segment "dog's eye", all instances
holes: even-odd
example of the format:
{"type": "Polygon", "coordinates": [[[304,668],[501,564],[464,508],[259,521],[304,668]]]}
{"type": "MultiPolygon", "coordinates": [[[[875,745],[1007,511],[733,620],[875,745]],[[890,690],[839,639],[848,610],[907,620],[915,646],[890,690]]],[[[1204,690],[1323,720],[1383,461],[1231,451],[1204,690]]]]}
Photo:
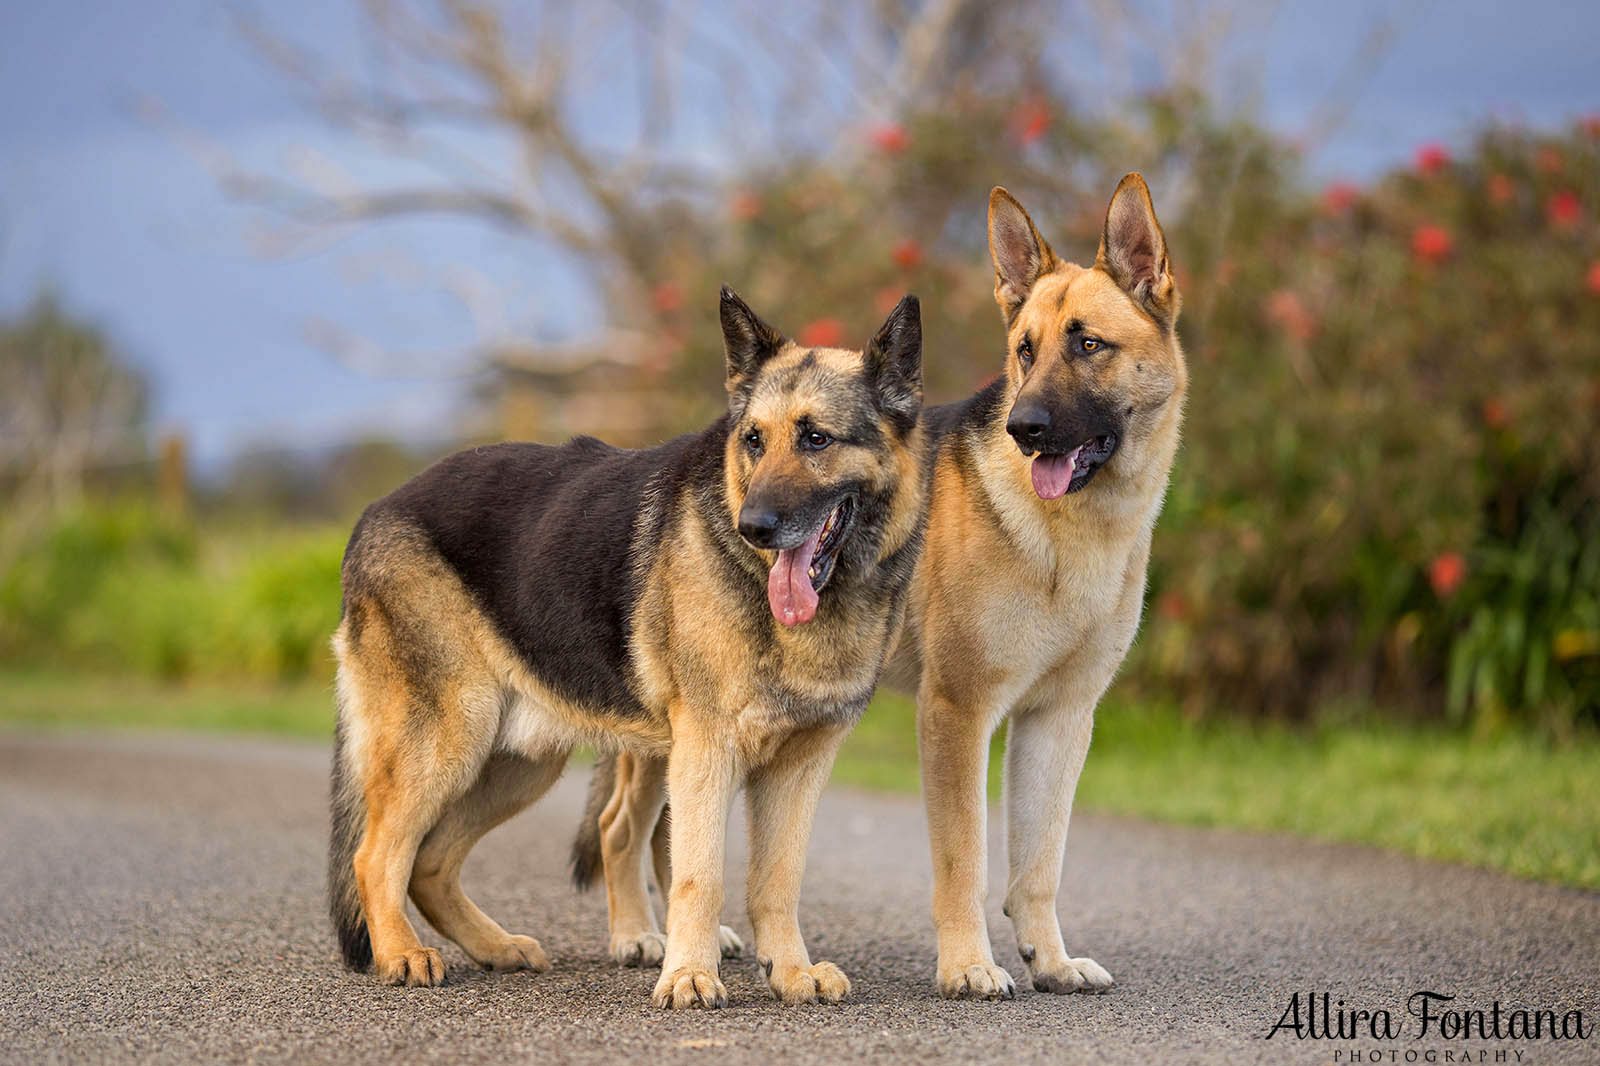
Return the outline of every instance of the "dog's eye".
{"type": "Polygon", "coordinates": [[[1021,367],[1025,372],[1032,367],[1034,357],[1030,339],[1024,338],[1017,346],[1016,353],[1021,367]]]}
{"type": "Polygon", "coordinates": [[[832,438],[825,433],[820,431],[813,430],[806,433],[802,438],[806,447],[811,450],[821,450],[825,448],[832,442],[832,438]]]}
{"type": "Polygon", "coordinates": [[[1097,339],[1085,337],[1081,341],[1081,346],[1083,351],[1089,353],[1095,352],[1102,346],[1102,342],[1097,339]]]}
{"type": "Polygon", "coordinates": [[[752,428],[745,436],[745,442],[750,451],[757,452],[761,451],[762,441],[760,431],[752,428]]]}

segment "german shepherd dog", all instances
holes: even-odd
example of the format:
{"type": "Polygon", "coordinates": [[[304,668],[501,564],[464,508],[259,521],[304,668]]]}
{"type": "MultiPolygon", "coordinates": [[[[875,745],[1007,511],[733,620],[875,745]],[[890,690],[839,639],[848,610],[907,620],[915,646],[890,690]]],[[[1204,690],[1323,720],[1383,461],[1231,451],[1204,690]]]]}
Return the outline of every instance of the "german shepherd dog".
{"type": "MultiPolygon", "coordinates": [[[[1125,657],[1139,624],[1151,538],[1178,445],[1188,370],[1175,332],[1180,303],[1163,236],[1143,177],[1129,173],[1119,184],[1109,206],[1095,263],[1087,268],[1058,259],[1021,205],[1001,187],[991,191],[988,225],[997,299],[1008,331],[1005,374],[972,397],[925,412],[931,497],[926,550],[914,576],[906,633],[885,680],[916,691],[923,787],[932,845],[939,992],[949,998],[1010,999],[1016,987],[1007,971],[995,963],[986,926],[986,771],[990,737],[1009,715],[1005,770],[1009,874],[1005,903],[1034,989],[1058,993],[1109,988],[1113,978],[1092,959],[1068,955],[1056,913],[1072,799],[1089,746],[1095,707],[1125,657]]],[[[628,807],[628,779],[602,766],[595,793],[611,795],[607,812],[628,807]]],[[[574,848],[579,885],[596,864],[584,857],[604,844],[586,823],[574,848]]],[[[606,852],[606,877],[632,875],[632,895],[645,892],[637,866],[627,871],[606,852]]]]}
{"type": "MultiPolygon", "coordinates": [[[[833,963],[811,961],[797,923],[797,900],[814,809],[839,744],[865,708],[901,627],[926,518],[921,426],[921,319],[915,297],[902,299],[864,351],[796,346],[767,325],[727,288],[720,309],[727,359],[728,414],[703,431],[649,450],[623,451],[582,436],[558,447],[511,443],[468,450],[441,461],[365,511],[344,555],[342,619],[336,633],[338,720],[333,768],[329,903],[345,961],[394,985],[440,985],[446,975],[440,952],[422,945],[404,911],[407,894],[432,925],[484,968],[546,970],[549,961],[536,939],[507,933],[463,895],[458,873],[476,840],[547,791],[578,744],[628,752],[633,793],[654,822],[669,797],[675,817],[664,969],[652,997],[657,1007],[722,1007],[728,998],[718,972],[726,820],[737,787],[747,787],[751,846],[747,902],[772,992],[787,1003],[842,1000],[850,982],[833,963]]],[[[650,834],[613,820],[611,841],[641,869],[650,834]]],[[[647,906],[624,916],[635,939],[660,938],[647,906]]]]}
{"type": "Polygon", "coordinates": [[[986,763],[991,733],[1009,716],[1004,783],[1009,874],[1004,905],[1034,989],[1058,993],[1109,988],[1113,978],[1092,959],[1068,955],[1056,907],[1073,797],[1089,746],[1095,707],[1121,664],[1139,627],[1151,541],[1178,443],[1188,372],[1175,329],[1181,301],[1148,189],[1138,173],[1123,177],[1109,203],[1096,260],[1087,268],[1058,259],[1021,205],[1001,187],[990,193],[988,227],[996,296],[1008,333],[1004,376],[966,401],[929,410],[925,420],[935,452],[927,549],[913,588],[905,655],[894,672],[917,683],[919,748],[933,859],[938,989],[945,997],[1008,998],[1015,993],[1011,976],[994,961],[984,917],[986,885],[986,763]]]}

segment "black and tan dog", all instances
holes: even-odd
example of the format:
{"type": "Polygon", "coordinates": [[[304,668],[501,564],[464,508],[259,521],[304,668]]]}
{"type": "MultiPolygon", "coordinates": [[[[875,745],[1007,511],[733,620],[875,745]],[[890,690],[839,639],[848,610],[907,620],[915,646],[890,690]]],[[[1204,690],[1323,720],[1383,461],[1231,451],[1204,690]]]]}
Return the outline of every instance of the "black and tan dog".
{"type": "MultiPolygon", "coordinates": [[[[850,983],[833,963],[812,963],[797,925],[797,898],[814,809],[839,744],[864,709],[901,626],[926,515],[921,438],[921,325],[915,298],[902,300],[864,352],[795,346],[765,325],[734,293],[722,291],[721,318],[727,353],[729,414],[704,431],[646,451],[622,451],[585,437],[556,448],[520,443],[473,449],[445,459],[368,509],[356,527],[343,562],[344,612],[337,634],[339,728],[334,763],[330,901],[345,960],[393,984],[436,985],[445,979],[441,954],[422,945],[404,912],[407,893],[425,917],[483,967],[546,969],[539,942],[507,933],[463,895],[458,872],[481,835],[536,800],[558,777],[573,747],[586,743],[630,753],[631,793],[653,822],[670,796],[675,827],[664,970],[652,997],[659,1007],[723,1006],[727,999],[718,971],[726,817],[737,787],[746,785],[750,817],[749,915],[774,995],[788,1002],[840,1001],[850,983]]],[[[635,940],[658,935],[647,905],[625,918],[635,940]]],[[[621,847],[642,871],[649,829],[621,847]]]]}
{"type": "MultiPolygon", "coordinates": [[[[1066,952],[1056,908],[1072,801],[1089,746],[1095,707],[1123,660],[1139,625],[1151,539],[1178,444],[1188,372],[1175,330],[1180,303],[1163,236],[1144,180],[1132,173],[1121,181],[1109,205],[1097,259],[1087,268],[1058,259],[1019,203],[1000,187],[989,198],[989,238],[1008,344],[1004,375],[972,397],[925,412],[932,482],[927,546],[914,578],[907,632],[885,678],[917,693],[922,776],[934,861],[934,914],[939,946],[937,986],[946,997],[1010,998],[1015,983],[993,957],[984,916],[986,885],[986,770],[990,737],[1009,716],[1005,777],[1009,866],[1005,905],[1034,988],[1051,992],[1105,989],[1113,980],[1098,963],[1066,952]]],[[[638,897],[645,891],[639,866],[625,867],[604,849],[609,893],[638,897]],[[622,876],[636,883],[620,889],[611,882],[622,876]]],[[[603,769],[597,788],[613,790],[606,815],[631,808],[628,777],[603,769]]],[[[586,824],[574,850],[581,882],[601,844],[586,824]]]]}

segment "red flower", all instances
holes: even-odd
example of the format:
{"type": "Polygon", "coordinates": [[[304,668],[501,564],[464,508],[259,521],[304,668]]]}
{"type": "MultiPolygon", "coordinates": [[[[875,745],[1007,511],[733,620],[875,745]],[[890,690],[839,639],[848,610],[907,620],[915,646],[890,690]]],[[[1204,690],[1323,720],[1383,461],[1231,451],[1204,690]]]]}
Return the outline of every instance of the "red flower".
{"type": "Polygon", "coordinates": [[[1596,296],[1600,296],[1600,259],[1590,265],[1586,275],[1586,283],[1590,292],[1596,296]]]}
{"type": "Polygon", "coordinates": [[[1507,424],[1509,417],[1507,409],[1503,401],[1496,397],[1491,397],[1483,402],[1481,412],[1484,423],[1491,429],[1501,429],[1507,424]]]}
{"type": "Polygon", "coordinates": [[[1415,164],[1418,171],[1425,175],[1433,175],[1444,169],[1451,161],[1448,149],[1436,143],[1427,143],[1418,148],[1415,157],[1415,164]]]}
{"type": "Polygon", "coordinates": [[[1342,214],[1355,204],[1360,199],[1360,188],[1351,182],[1334,182],[1325,187],[1322,196],[1322,207],[1325,214],[1331,216],[1342,214]]]}
{"type": "Polygon", "coordinates": [[[1017,136],[1023,145],[1031,145],[1040,139],[1047,130],[1051,120],[1051,114],[1044,104],[1035,97],[1021,103],[1012,114],[1012,124],[1017,136]]]}
{"type": "Polygon", "coordinates": [[[1466,576],[1466,561],[1459,552],[1449,551],[1440,554],[1433,559],[1428,568],[1428,579],[1436,595],[1442,599],[1447,598],[1455,592],[1466,576]]]}
{"type": "Polygon", "coordinates": [[[1562,190],[1553,194],[1546,203],[1546,215],[1551,225],[1560,228],[1569,228],[1577,223],[1581,213],[1581,206],[1577,194],[1570,190],[1562,190]]]}
{"type": "Polygon", "coordinates": [[[652,304],[658,312],[669,313],[679,310],[684,304],[684,294],[681,286],[674,282],[662,282],[653,288],[651,295],[652,304]]]}
{"type": "Polygon", "coordinates": [[[1449,231],[1437,225],[1431,224],[1424,224],[1417,227],[1413,233],[1411,243],[1413,255],[1419,260],[1431,264],[1436,264],[1448,258],[1453,250],[1453,239],[1449,231]]]}
{"type": "Polygon", "coordinates": [[[1563,154],[1555,147],[1547,146],[1540,149],[1536,156],[1536,164],[1541,171],[1548,174],[1558,173],[1563,167],[1565,162],[1563,154]]]}
{"type": "Polygon", "coordinates": [[[844,325],[840,320],[833,318],[821,318],[806,324],[799,333],[798,339],[801,344],[811,347],[827,347],[838,346],[844,335],[844,325]]]}
{"type": "Polygon", "coordinates": [[[1174,621],[1182,621],[1187,619],[1191,613],[1190,604],[1179,592],[1166,592],[1159,597],[1156,604],[1157,612],[1162,618],[1174,621]]]}
{"type": "Polygon", "coordinates": [[[877,149],[889,155],[898,155],[910,146],[910,134],[899,124],[890,123],[876,127],[870,134],[870,140],[877,149]]]}
{"type": "Polygon", "coordinates": [[[1515,187],[1513,181],[1506,175],[1498,173],[1490,176],[1487,185],[1487,192],[1491,202],[1497,205],[1502,205],[1510,201],[1515,193],[1515,187]]]}
{"type": "Polygon", "coordinates": [[[891,252],[891,256],[896,265],[906,270],[912,270],[921,264],[923,257],[923,251],[921,246],[914,238],[906,238],[897,243],[891,252]]]}
{"type": "Polygon", "coordinates": [[[1315,320],[1305,307],[1296,293],[1288,289],[1281,289],[1270,294],[1265,305],[1265,316],[1287,335],[1304,343],[1314,335],[1316,327],[1315,320]]]}
{"type": "Polygon", "coordinates": [[[734,195],[729,203],[730,214],[736,219],[743,221],[751,220],[760,212],[762,205],[760,197],[751,191],[745,190],[734,195]]]}
{"type": "Polygon", "coordinates": [[[1580,128],[1592,136],[1600,137],[1600,114],[1597,114],[1584,117],[1579,123],[1580,128]]]}

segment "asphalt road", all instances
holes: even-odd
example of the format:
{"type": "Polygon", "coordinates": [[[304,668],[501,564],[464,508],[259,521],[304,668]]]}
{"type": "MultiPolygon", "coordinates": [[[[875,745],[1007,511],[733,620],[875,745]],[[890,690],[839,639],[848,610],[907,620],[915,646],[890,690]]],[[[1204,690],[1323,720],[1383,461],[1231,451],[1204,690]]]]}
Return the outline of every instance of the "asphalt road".
{"type": "MultiPolygon", "coordinates": [[[[545,801],[482,842],[466,870],[467,891],[509,929],[539,937],[555,964],[548,974],[487,975],[447,945],[448,984],[428,990],[388,989],[338,966],[322,905],[326,752],[315,746],[253,740],[0,734],[0,1062],[491,1062],[780,1063],[1349,1062],[1352,1049],[1391,1062],[1432,1047],[1437,1061],[1555,1062],[1600,1061],[1600,896],[1345,847],[1084,815],[1075,820],[1062,899],[1070,949],[1097,958],[1120,982],[1102,997],[1021,992],[1014,1003],[943,1002],[934,995],[927,845],[918,803],[838,789],[825,796],[811,852],[801,918],[815,957],[837,961],[854,980],[853,997],[840,1007],[783,1008],[768,999],[753,960],[724,965],[733,1005],[720,1013],[662,1013],[647,1004],[655,973],[615,968],[607,959],[602,895],[577,896],[566,882],[565,849],[583,793],[583,773],[571,772],[545,801]],[[1415,1040],[1415,1020],[1398,1040],[1263,1040],[1297,990],[1404,1017],[1406,998],[1421,988],[1456,994],[1464,1004],[1583,1010],[1591,1037],[1583,1041],[1415,1040]]],[[[991,902],[990,921],[1000,962],[1021,975],[1009,924],[991,902]]],[[[728,898],[741,900],[742,823],[728,898]]],[[[730,923],[749,936],[737,907],[730,923]]]]}

